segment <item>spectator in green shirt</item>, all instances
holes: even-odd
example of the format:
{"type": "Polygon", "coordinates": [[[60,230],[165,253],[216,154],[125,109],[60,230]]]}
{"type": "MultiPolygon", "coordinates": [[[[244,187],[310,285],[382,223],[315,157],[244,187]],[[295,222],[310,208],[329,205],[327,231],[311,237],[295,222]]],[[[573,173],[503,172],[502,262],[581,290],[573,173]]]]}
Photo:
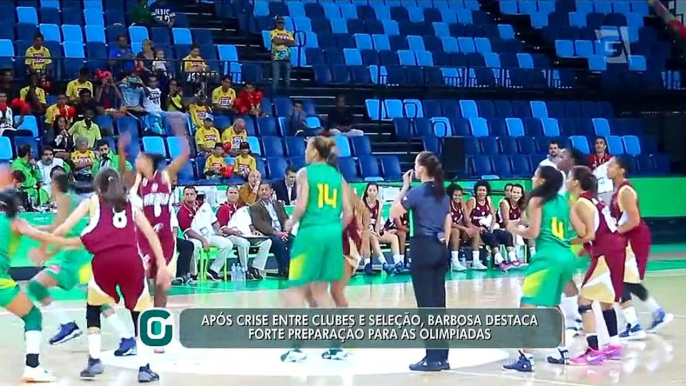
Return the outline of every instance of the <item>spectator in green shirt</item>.
{"type": "Polygon", "coordinates": [[[80,138],[86,139],[88,148],[94,148],[96,141],[102,139],[100,128],[97,124],[92,121],[95,114],[93,110],[87,110],[84,116],[85,116],[84,120],[75,122],[69,130],[68,133],[73,136],[75,143],[80,138]]]}
{"type": "Polygon", "coordinates": [[[130,16],[132,21],[134,25],[139,25],[150,26],[154,24],[154,20],[147,0],[139,0],[130,10],[130,16]]]}
{"type": "Polygon", "coordinates": [[[24,180],[19,188],[35,200],[38,196],[38,189],[40,188],[41,174],[34,158],[31,146],[28,144],[22,144],[18,150],[18,158],[13,161],[11,167],[12,171],[20,171],[24,176],[24,180]]]}
{"type": "MultiPolygon", "coordinates": [[[[95,175],[101,170],[107,168],[111,168],[119,172],[120,168],[119,167],[120,164],[118,155],[111,150],[107,141],[103,140],[98,140],[96,146],[98,153],[98,159],[92,168],[92,174],[95,175]]],[[[127,161],[126,164],[126,169],[129,170],[133,169],[132,165],[127,161]]]]}

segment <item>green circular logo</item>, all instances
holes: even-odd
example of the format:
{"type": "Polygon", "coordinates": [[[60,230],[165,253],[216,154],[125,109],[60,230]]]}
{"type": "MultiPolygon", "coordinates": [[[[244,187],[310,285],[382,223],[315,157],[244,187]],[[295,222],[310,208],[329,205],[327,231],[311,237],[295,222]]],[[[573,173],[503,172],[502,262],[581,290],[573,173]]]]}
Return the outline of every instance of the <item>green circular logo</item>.
{"type": "Polygon", "coordinates": [[[143,311],[140,315],[139,320],[139,333],[142,343],[151,347],[164,347],[171,343],[173,336],[173,318],[171,314],[168,310],[159,308],[154,308],[143,311]]]}

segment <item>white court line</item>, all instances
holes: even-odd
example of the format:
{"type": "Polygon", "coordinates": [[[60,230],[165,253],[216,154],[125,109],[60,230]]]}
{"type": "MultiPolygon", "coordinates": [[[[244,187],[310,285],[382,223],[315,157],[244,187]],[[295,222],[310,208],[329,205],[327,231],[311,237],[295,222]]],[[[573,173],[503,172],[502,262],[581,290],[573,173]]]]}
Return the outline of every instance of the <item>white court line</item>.
{"type": "MultiPolygon", "coordinates": [[[[232,293],[242,293],[251,292],[257,294],[278,291],[277,289],[243,290],[229,291],[211,287],[209,288],[203,288],[202,291],[210,291],[210,293],[197,294],[193,293],[187,294],[170,296],[170,300],[178,296],[199,296],[208,297],[225,296],[232,293]]],[[[676,269],[674,270],[651,272],[645,274],[649,277],[674,277],[686,275],[686,269],[676,269]]],[[[84,310],[84,300],[72,300],[60,301],[61,304],[78,303],[80,307],[63,307],[59,311],[76,312],[84,310]]],[[[475,278],[451,280],[445,282],[462,282],[478,280],[483,281],[494,281],[512,278],[520,278],[523,276],[510,276],[512,277],[489,278],[475,278]]],[[[175,304],[168,304],[166,308],[175,309],[182,309],[196,307],[202,304],[194,303],[179,303],[175,304]]],[[[377,284],[369,284],[370,287],[404,286],[411,283],[379,283],[377,284]]],[[[15,315],[3,309],[0,313],[0,317],[16,316],[15,315]]],[[[41,313],[53,313],[54,311],[42,308],[41,313]]],[[[673,315],[675,318],[686,319],[686,315],[673,315]]],[[[117,305],[113,308],[116,310],[124,309],[122,305],[117,305]]],[[[652,314],[649,312],[637,312],[640,314],[652,314]]],[[[363,285],[354,285],[350,287],[363,287],[363,285]]],[[[214,308],[209,306],[203,308],[214,308]]]]}
{"type": "Polygon", "coordinates": [[[447,372],[461,375],[465,375],[479,377],[486,377],[506,379],[512,380],[514,381],[529,382],[552,385],[575,386],[592,386],[591,384],[583,383],[574,383],[563,381],[537,379],[533,377],[519,377],[505,373],[489,373],[473,372],[469,372],[458,370],[448,370],[447,372]]]}

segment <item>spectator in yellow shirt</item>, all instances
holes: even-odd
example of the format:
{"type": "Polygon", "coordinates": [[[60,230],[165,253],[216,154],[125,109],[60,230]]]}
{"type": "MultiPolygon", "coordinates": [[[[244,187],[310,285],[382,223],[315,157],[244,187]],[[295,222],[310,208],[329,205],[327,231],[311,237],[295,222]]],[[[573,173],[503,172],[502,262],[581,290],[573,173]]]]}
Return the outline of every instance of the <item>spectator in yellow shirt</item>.
{"type": "Polygon", "coordinates": [[[203,174],[208,178],[220,178],[222,173],[222,168],[226,167],[226,161],[224,157],[224,151],[221,143],[216,143],[212,152],[208,157],[206,161],[203,174]]]}
{"type": "Polygon", "coordinates": [[[40,78],[35,72],[28,75],[28,86],[21,89],[19,93],[19,98],[28,104],[30,111],[32,115],[42,115],[46,107],[46,93],[40,86],[40,78]]]}
{"type": "Polygon", "coordinates": [[[207,104],[205,97],[201,94],[202,95],[197,96],[194,102],[191,103],[188,107],[188,111],[192,122],[196,129],[203,127],[204,123],[206,117],[212,114],[212,110],[207,104]]]}
{"type": "Polygon", "coordinates": [[[230,156],[235,157],[239,152],[240,146],[243,142],[247,142],[247,136],[246,125],[244,120],[238,117],[233,123],[233,125],[223,131],[221,138],[222,143],[231,143],[231,150],[229,153],[230,156]]]}
{"type": "Polygon", "coordinates": [[[232,81],[230,76],[226,75],[222,80],[222,85],[212,90],[212,106],[215,113],[231,114],[235,113],[234,102],[236,99],[236,92],[232,88],[232,81]]]}
{"type": "Polygon", "coordinates": [[[44,36],[40,33],[36,33],[34,36],[33,45],[26,50],[25,55],[25,63],[28,72],[41,71],[45,71],[52,64],[51,57],[51,53],[49,49],[43,45],[44,43],[44,36]]]}
{"type": "Polygon", "coordinates": [[[88,148],[94,148],[96,141],[102,139],[100,128],[93,120],[95,114],[94,111],[89,109],[85,113],[83,120],[75,122],[68,131],[69,134],[73,136],[76,142],[80,138],[85,139],[88,148]]]}
{"type": "Polygon", "coordinates": [[[251,172],[256,170],[256,161],[254,157],[250,155],[250,146],[248,142],[242,142],[239,147],[239,155],[235,158],[234,165],[234,173],[236,173],[242,177],[247,180],[251,172]]]}
{"type": "Polygon", "coordinates": [[[216,144],[218,143],[221,144],[221,140],[219,131],[213,126],[213,120],[211,116],[207,116],[204,120],[204,123],[202,127],[196,130],[195,135],[195,140],[197,149],[199,153],[204,153],[209,154],[213,152],[216,144]]]}
{"type": "Polygon", "coordinates": [[[81,137],[81,138],[76,139],[76,150],[71,155],[71,159],[74,165],[74,175],[76,180],[81,181],[89,181],[92,177],[91,170],[96,161],[96,157],[94,152],[89,147],[86,139],[81,137]]]}
{"type": "Polygon", "coordinates": [[[75,103],[79,101],[79,92],[83,89],[88,89],[93,96],[94,92],[93,85],[89,80],[90,72],[88,68],[85,67],[80,69],[78,78],[69,82],[67,86],[66,94],[69,99],[71,103],[75,103]]]}
{"type": "Polygon", "coordinates": [[[284,18],[279,16],[276,20],[276,28],[270,32],[272,68],[272,91],[275,92],[278,88],[280,79],[282,76],[286,86],[287,91],[290,86],[291,60],[290,47],[295,46],[295,41],[293,33],[285,29],[284,18]]]}
{"type": "Polygon", "coordinates": [[[47,108],[45,116],[45,123],[50,126],[52,125],[55,120],[57,116],[64,116],[70,124],[74,115],[74,108],[67,105],[68,99],[66,95],[60,94],[57,99],[57,102],[47,108]]]}

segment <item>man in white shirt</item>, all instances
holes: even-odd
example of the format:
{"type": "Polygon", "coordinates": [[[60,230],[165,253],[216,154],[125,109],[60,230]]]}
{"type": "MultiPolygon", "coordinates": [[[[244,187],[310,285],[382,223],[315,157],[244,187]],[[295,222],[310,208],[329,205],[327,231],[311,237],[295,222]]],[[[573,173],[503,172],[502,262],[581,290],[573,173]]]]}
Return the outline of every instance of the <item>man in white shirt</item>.
{"type": "Polygon", "coordinates": [[[53,148],[49,146],[44,146],[42,150],[40,162],[38,163],[38,167],[40,172],[42,176],[42,180],[44,183],[42,187],[46,190],[49,195],[51,192],[51,174],[52,170],[56,167],[60,167],[64,169],[64,161],[59,158],[55,158],[53,148]]]}
{"type": "Polygon", "coordinates": [[[539,163],[538,167],[547,166],[552,166],[556,168],[560,160],[560,152],[559,143],[553,139],[549,144],[549,148],[547,157],[539,163]]]}
{"type": "Polygon", "coordinates": [[[177,215],[179,224],[186,238],[194,244],[196,256],[203,250],[208,251],[211,247],[215,247],[219,249],[216,259],[210,266],[206,274],[208,278],[214,281],[220,281],[222,277],[220,273],[230,255],[234,245],[230,240],[222,236],[219,225],[218,220],[209,204],[205,203],[198,205],[197,198],[197,190],[192,186],[188,186],[184,188],[184,201],[177,215]]]}
{"type": "Polygon", "coordinates": [[[598,191],[598,196],[602,202],[609,206],[614,192],[614,185],[612,181],[607,175],[608,161],[594,168],[593,173],[597,177],[598,191]]]}
{"type": "Polygon", "coordinates": [[[159,83],[156,76],[150,76],[148,79],[148,86],[145,87],[145,97],[143,100],[143,106],[147,113],[157,113],[162,111],[161,104],[161,91],[158,87],[159,83]]]}

